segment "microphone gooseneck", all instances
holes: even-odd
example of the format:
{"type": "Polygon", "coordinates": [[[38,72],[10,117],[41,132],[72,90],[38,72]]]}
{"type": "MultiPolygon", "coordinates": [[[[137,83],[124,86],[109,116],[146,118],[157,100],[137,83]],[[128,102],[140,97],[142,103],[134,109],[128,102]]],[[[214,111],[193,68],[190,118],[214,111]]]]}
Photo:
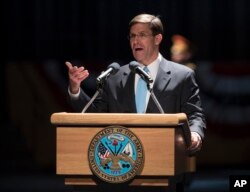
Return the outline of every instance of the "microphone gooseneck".
{"type": "Polygon", "coordinates": [[[152,98],[158,109],[161,114],[164,114],[164,111],[159,102],[154,93],[152,87],[149,91],[152,98]]]}

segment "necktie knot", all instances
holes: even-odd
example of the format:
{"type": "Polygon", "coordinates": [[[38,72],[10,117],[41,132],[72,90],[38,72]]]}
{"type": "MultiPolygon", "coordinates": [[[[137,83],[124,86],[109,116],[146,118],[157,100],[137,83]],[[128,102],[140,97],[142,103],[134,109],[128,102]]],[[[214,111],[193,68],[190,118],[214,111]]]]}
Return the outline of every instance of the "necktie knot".
{"type": "Polygon", "coordinates": [[[146,65],[143,69],[144,71],[148,73],[149,71],[148,67],[146,65]]]}

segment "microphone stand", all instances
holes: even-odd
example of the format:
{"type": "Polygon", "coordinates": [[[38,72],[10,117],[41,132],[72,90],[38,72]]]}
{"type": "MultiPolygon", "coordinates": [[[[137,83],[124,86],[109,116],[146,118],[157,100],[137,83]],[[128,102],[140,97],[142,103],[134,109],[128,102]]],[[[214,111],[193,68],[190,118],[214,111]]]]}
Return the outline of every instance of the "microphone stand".
{"type": "Polygon", "coordinates": [[[103,81],[97,81],[97,89],[94,95],[93,96],[83,109],[81,113],[85,113],[86,111],[96,98],[99,94],[101,91],[103,85],[103,81]]]}
{"type": "Polygon", "coordinates": [[[148,81],[147,83],[147,87],[150,93],[150,95],[152,98],[157,107],[161,114],[164,114],[164,111],[161,106],[153,91],[154,90],[150,87],[150,83],[148,81]]]}

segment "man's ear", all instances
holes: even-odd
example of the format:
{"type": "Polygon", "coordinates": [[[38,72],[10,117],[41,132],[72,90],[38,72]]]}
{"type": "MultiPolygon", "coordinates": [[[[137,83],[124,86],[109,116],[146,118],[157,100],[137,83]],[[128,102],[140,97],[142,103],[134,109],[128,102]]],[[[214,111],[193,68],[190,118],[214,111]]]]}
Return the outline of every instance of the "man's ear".
{"type": "Polygon", "coordinates": [[[158,45],[160,44],[163,38],[162,34],[159,34],[155,36],[155,44],[158,45]]]}

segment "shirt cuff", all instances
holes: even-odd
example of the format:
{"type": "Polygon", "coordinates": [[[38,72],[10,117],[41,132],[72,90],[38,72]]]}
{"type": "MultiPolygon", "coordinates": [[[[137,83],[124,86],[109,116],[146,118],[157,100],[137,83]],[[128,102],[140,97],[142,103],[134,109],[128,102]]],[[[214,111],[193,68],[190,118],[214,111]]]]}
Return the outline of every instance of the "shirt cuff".
{"type": "Polygon", "coordinates": [[[70,89],[68,86],[68,90],[69,96],[73,99],[78,99],[80,95],[80,88],[76,94],[71,93],[70,89]]]}

